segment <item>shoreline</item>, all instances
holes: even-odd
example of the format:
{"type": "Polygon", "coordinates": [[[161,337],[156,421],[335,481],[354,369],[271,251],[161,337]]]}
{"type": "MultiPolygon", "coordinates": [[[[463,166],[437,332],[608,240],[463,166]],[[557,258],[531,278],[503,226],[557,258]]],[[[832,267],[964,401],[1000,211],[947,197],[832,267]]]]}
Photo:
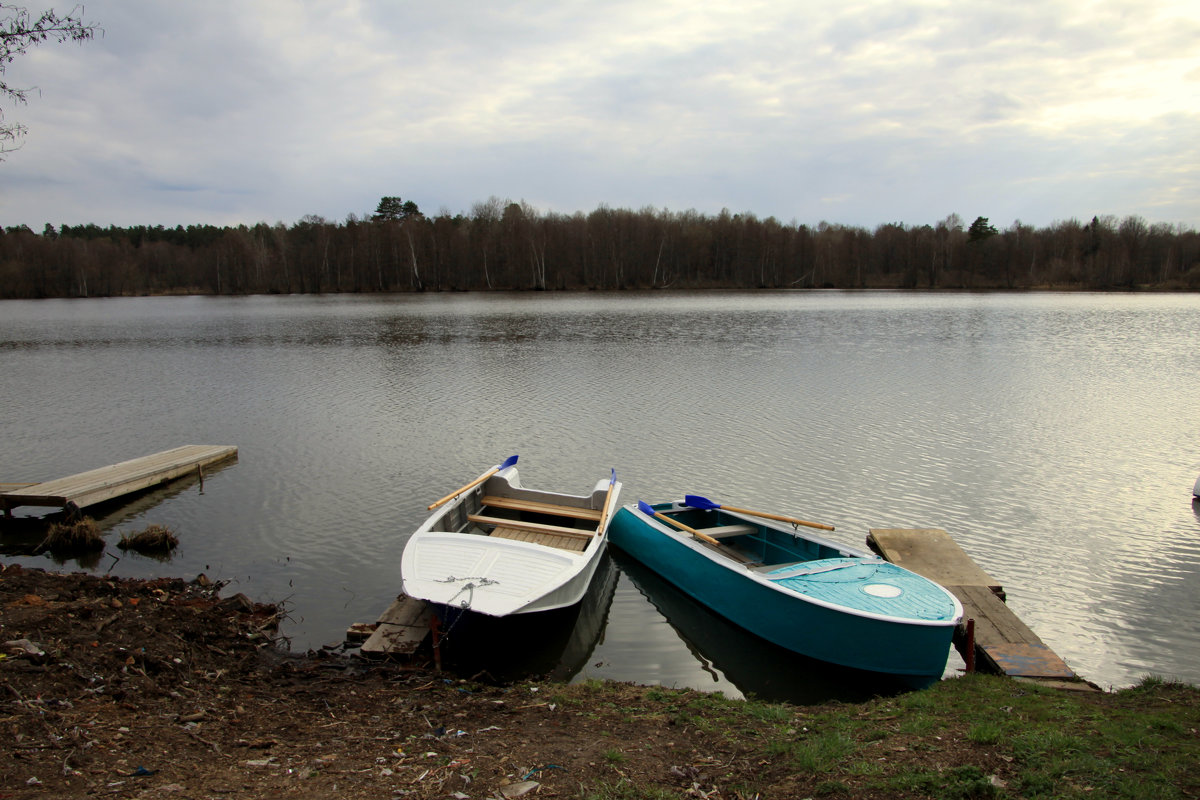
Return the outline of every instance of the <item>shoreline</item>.
{"type": "Polygon", "coordinates": [[[80,295],[50,295],[35,297],[0,297],[0,300],[36,301],[41,300],[92,300],[173,297],[179,298],[208,297],[218,298],[251,297],[411,296],[428,295],[546,295],[550,296],[608,294],[852,294],[878,293],[924,295],[965,294],[1010,294],[1191,295],[1200,294],[1200,288],[1158,284],[1148,284],[1131,287],[1093,288],[1068,285],[1045,285],[1021,287],[988,286],[970,287],[928,287],[906,288],[894,286],[788,288],[784,287],[747,287],[735,286],[587,288],[539,289],[514,287],[489,289],[424,288],[419,290],[276,292],[207,292],[191,289],[80,295]]]}

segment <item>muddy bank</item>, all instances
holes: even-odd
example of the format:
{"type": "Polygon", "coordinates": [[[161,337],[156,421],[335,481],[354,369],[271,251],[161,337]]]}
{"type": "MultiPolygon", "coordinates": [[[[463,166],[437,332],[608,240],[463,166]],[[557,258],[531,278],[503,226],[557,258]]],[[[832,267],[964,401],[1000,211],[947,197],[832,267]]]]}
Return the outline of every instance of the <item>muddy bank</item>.
{"type": "Polygon", "coordinates": [[[0,571],[0,798],[260,798],[265,797],[432,798],[578,797],[591,798],[692,798],[1114,796],[1196,796],[1200,791],[1200,692],[1177,684],[1155,685],[1118,694],[1053,692],[985,676],[943,682],[931,690],[859,704],[804,706],[733,701],[702,693],[612,683],[483,685],[408,665],[371,663],[341,656],[290,656],[271,637],[282,610],[239,595],[223,598],[203,580],[122,580],[87,574],[55,574],[13,565],[0,571]],[[1127,782],[1144,793],[1119,791],[1127,782]]]}
{"type": "Polygon", "coordinates": [[[279,652],[270,637],[281,610],[238,595],[223,599],[205,582],[121,580],[86,574],[63,575],[13,566],[0,572],[0,618],[7,654],[0,662],[0,727],[8,744],[0,747],[0,781],[5,797],[258,797],[280,795],[356,797],[488,797],[536,790],[539,796],[578,796],[581,787],[624,780],[711,792],[742,773],[762,775],[754,747],[710,737],[655,714],[631,716],[618,710],[646,690],[613,684],[600,698],[586,700],[587,688],[525,683],[504,688],[470,683],[420,668],[337,657],[294,657],[279,652]]]}

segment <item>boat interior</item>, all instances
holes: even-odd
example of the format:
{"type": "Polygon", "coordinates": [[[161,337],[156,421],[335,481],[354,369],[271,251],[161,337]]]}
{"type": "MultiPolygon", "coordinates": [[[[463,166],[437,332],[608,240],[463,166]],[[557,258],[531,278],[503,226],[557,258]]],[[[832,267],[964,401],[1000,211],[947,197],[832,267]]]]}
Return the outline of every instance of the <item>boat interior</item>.
{"type": "Polygon", "coordinates": [[[606,496],[601,491],[585,497],[566,496],[511,487],[506,481],[493,479],[448,510],[437,529],[445,531],[471,533],[532,543],[582,553],[596,537],[603,509],[587,507],[585,503],[602,506],[606,496]]]}
{"type": "Polygon", "coordinates": [[[816,536],[800,535],[763,524],[750,524],[743,519],[719,510],[688,508],[680,509],[669,505],[655,509],[713,539],[719,544],[698,540],[714,552],[757,571],[768,571],[791,565],[820,559],[858,556],[862,554],[845,550],[835,543],[816,536]]]}

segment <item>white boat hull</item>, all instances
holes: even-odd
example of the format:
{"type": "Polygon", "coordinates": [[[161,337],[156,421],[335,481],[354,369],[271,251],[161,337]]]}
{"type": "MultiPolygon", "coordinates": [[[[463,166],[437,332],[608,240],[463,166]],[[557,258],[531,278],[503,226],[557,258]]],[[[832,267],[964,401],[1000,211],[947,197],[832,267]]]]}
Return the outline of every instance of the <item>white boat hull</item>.
{"type": "MultiPolygon", "coordinates": [[[[401,578],[405,594],[433,603],[498,617],[554,610],[579,604],[589,587],[607,544],[607,528],[622,485],[614,480],[599,481],[591,495],[576,496],[526,490],[520,486],[515,467],[507,467],[437,511],[411,536],[402,555],[401,578]],[[494,518],[482,501],[494,497],[602,512],[593,532],[582,523],[576,535],[564,534],[567,539],[584,545],[580,551],[533,542],[498,537],[499,526],[476,521],[494,518]]],[[[528,537],[532,539],[552,540],[558,538],[553,533],[528,537]]],[[[556,528],[561,526],[533,524],[529,528],[556,528]]],[[[515,517],[528,515],[513,513],[513,525],[522,525],[515,517]]]]}

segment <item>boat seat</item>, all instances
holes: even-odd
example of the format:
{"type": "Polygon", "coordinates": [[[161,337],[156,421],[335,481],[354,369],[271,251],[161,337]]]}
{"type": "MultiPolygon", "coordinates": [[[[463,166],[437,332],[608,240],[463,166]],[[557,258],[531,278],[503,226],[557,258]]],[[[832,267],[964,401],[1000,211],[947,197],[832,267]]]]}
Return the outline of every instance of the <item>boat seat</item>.
{"type": "Polygon", "coordinates": [[[722,538],[757,533],[758,529],[756,526],[748,524],[736,524],[730,525],[695,529],[700,533],[704,534],[712,538],[722,538]]]}
{"type": "Polygon", "coordinates": [[[480,501],[482,506],[545,514],[594,521],[599,521],[602,514],[601,510],[563,505],[499,496],[485,495],[480,501]]]}
{"type": "Polygon", "coordinates": [[[477,524],[540,533],[546,533],[579,538],[586,540],[594,537],[594,532],[586,530],[554,525],[495,517],[478,514],[470,514],[467,519],[477,524]]]}

